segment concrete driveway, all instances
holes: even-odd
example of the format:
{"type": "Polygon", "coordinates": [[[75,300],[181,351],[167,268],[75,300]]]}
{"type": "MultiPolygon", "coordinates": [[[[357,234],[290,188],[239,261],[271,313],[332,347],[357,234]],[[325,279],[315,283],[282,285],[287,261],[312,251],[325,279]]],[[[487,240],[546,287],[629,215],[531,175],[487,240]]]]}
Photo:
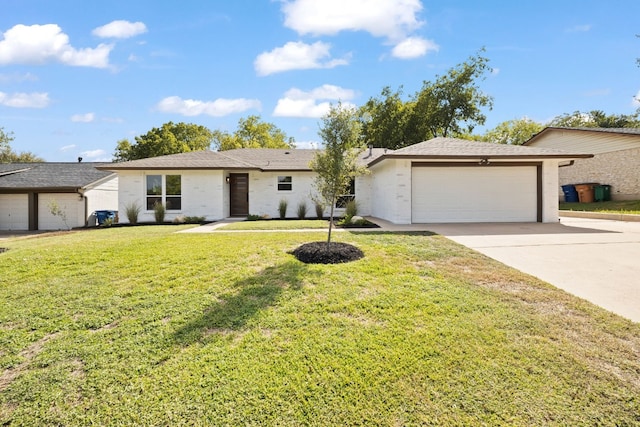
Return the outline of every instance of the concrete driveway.
{"type": "Polygon", "coordinates": [[[558,224],[526,223],[522,224],[427,224],[425,228],[473,249],[514,268],[537,277],[573,294],[636,322],[640,322],[640,223],[595,219],[562,217],[558,224]]]}

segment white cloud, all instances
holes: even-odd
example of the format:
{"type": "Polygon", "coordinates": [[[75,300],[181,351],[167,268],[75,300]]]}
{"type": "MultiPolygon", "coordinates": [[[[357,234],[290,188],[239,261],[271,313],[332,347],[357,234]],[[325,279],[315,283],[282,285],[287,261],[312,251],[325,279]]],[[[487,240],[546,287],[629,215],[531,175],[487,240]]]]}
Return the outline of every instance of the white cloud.
{"type": "Polygon", "coordinates": [[[85,114],[76,114],[71,116],[71,121],[73,122],[77,122],[86,123],[93,122],[95,119],[95,114],[93,113],[87,113],[85,114]]]}
{"type": "Polygon", "coordinates": [[[327,114],[331,106],[331,101],[341,101],[343,106],[348,107],[355,107],[354,105],[345,101],[355,98],[355,91],[332,85],[325,84],[308,92],[295,88],[290,89],[285,93],[283,98],[279,99],[273,113],[274,116],[283,117],[293,117],[320,118],[327,114]]]}
{"type": "Polygon", "coordinates": [[[255,59],[254,66],[258,75],[262,76],[284,71],[293,70],[327,68],[333,68],[340,65],[344,65],[348,64],[348,59],[331,59],[330,48],[330,44],[324,43],[319,41],[312,44],[308,44],[301,42],[288,42],[284,46],[276,48],[269,52],[263,52],[255,59]]]}
{"type": "Polygon", "coordinates": [[[90,150],[81,152],[80,154],[83,158],[92,159],[99,158],[99,157],[107,155],[106,151],[102,149],[97,149],[95,150],[90,150]]]}
{"type": "Polygon", "coordinates": [[[321,142],[313,141],[295,141],[294,144],[297,149],[318,149],[322,144],[321,142]]]}
{"type": "Polygon", "coordinates": [[[500,68],[494,67],[492,68],[491,69],[490,74],[494,76],[497,76],[500,72],[500,68]]]}
{"type": "Polygon", "coordinates": [[[0,42],[0,65],[17,64],[24,64],[39,65],[51,62],[59,62],[66,65],[105,68],[109,65],[108,61],[113,45],[101,44],[94,48],[76,49],[69,44],[69,38],[58,25],[52,24],[27,26],[19,24],[4,32],[3,38],[0,42]]]}
{"type": "Polygon", "coordinates": [[[67,145],[60,148],[59,151],[65,152],[73,149],[77,147],[76,146],[75,144],[70,144],[72,145],[67,145]]]}
{"type": "Polygon", "coordinates": [[[7,94],[3,92],[0,92],[0,105],[16,108],[46,108],[50,103],[48,93],[21,93],[7,94]]]}
{"type": "Polygon", "coordinates": [[[188,99],[184,100],[176,95],[162,99],[156,106],[157,110],[167,113],[175,113],[187,116],[195,116],[204,114],[211,116],[218,117],[241,112],[251,109],[260,109],[261,105],[260,101],[255,99],[246,99],[242,98],[236,99],[224,99],[220,98],[213,101],[204,101],[188,99]]]}
{"type": "Polygon", "coordinates": [[[430,52],[436,52],[439,50],[439,46],[435,42],[418,37],[409,37],[397,44],[392,51],[392,55],[397,58],[404,59],[410,59],[423,56],[430,52]]]}
{"type": "Polygon", "coordinates": [[[639,108],[640,108],[640,89],[634,98],[633,97],[632,106],[639,108]]]}
{"type": "Polygon", "coordinates": [[[294,30],[300,34],[325,35],[334,35],[342,31],[366,31],[376,37],[384,37],[390,40],[400,40],[422,25],[416,15],[423,9],[420,0],[321,0],[293,0],[284,2],[282,9],[285,15],[285,26],[294,30]]]}
{"type": "Polygon", "coordinates": [[[147,28],[145,24],[141,22],[131,22],[123,20],[115,20],[103,26],[95,28],[92,32],[93,35],[103,38],[119,38],[121,39],[133,37],[147,32],[147,28]]]}
{"type": "Polygon", "coordinates": [[[569,33],[582,32],[587,32],[591,30],[592,26],[588,24],[583,24],[585,25],[576,25],[572,27],[566,29],[565,31],[569,33]]]}

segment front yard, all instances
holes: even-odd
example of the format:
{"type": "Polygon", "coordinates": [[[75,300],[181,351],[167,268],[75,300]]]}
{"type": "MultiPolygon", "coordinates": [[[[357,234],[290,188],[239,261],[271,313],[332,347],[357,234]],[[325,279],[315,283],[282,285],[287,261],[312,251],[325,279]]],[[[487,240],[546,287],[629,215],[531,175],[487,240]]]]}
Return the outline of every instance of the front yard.
{"type": "Polygon", "coordinates": [[[101,229],[2,241],[0,258],[0,425],[320,425],[640,425],[640,326],[616,316],[441,237],[422,233],[337,233],[333,238],[359,246],[366,256],[357,262],[335,265],[305,265],[287,253],[305,242],[324,240],[325,232],[175,234],[182,226],[101,229]]]}
{"type": "Polygon", "coordinates": [[[560,202],[560,210],[579,211],[587,211],[609,213],[632,214],[640,214],[640,201],[636,200],[632,200],[630,201],[609,201],[589,203],[572,203],[560,202]]]}

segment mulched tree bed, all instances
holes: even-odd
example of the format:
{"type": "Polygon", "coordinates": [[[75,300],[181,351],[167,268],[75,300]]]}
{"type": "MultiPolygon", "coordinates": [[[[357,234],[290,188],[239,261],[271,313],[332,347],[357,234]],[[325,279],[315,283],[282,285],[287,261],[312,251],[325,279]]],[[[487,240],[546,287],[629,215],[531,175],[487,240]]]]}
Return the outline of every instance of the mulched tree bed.
{"type": "Polygon", "coordinates": [[[360,249],[350,244],[338,242],[312,242],[301,245],[291,252],[296,258],[302,262],[310,264],[333,264],[351,262],[363,258],[364,254],[360,249]]]}

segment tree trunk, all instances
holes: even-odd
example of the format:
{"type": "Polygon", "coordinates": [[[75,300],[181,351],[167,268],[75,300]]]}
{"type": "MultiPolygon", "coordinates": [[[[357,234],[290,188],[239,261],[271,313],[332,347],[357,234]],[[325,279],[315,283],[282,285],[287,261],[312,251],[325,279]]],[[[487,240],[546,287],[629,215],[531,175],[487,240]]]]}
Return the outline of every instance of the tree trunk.
{"type": "Polygon", "coordinates": [[[335,201],[336,197],[334,196],[331,201],[330,213],[329,222],[329,229],[328,234],[327,245],[329,245],[331,241],[331,237],[332,229],[334,218],[334,213],[335,201]]]}

